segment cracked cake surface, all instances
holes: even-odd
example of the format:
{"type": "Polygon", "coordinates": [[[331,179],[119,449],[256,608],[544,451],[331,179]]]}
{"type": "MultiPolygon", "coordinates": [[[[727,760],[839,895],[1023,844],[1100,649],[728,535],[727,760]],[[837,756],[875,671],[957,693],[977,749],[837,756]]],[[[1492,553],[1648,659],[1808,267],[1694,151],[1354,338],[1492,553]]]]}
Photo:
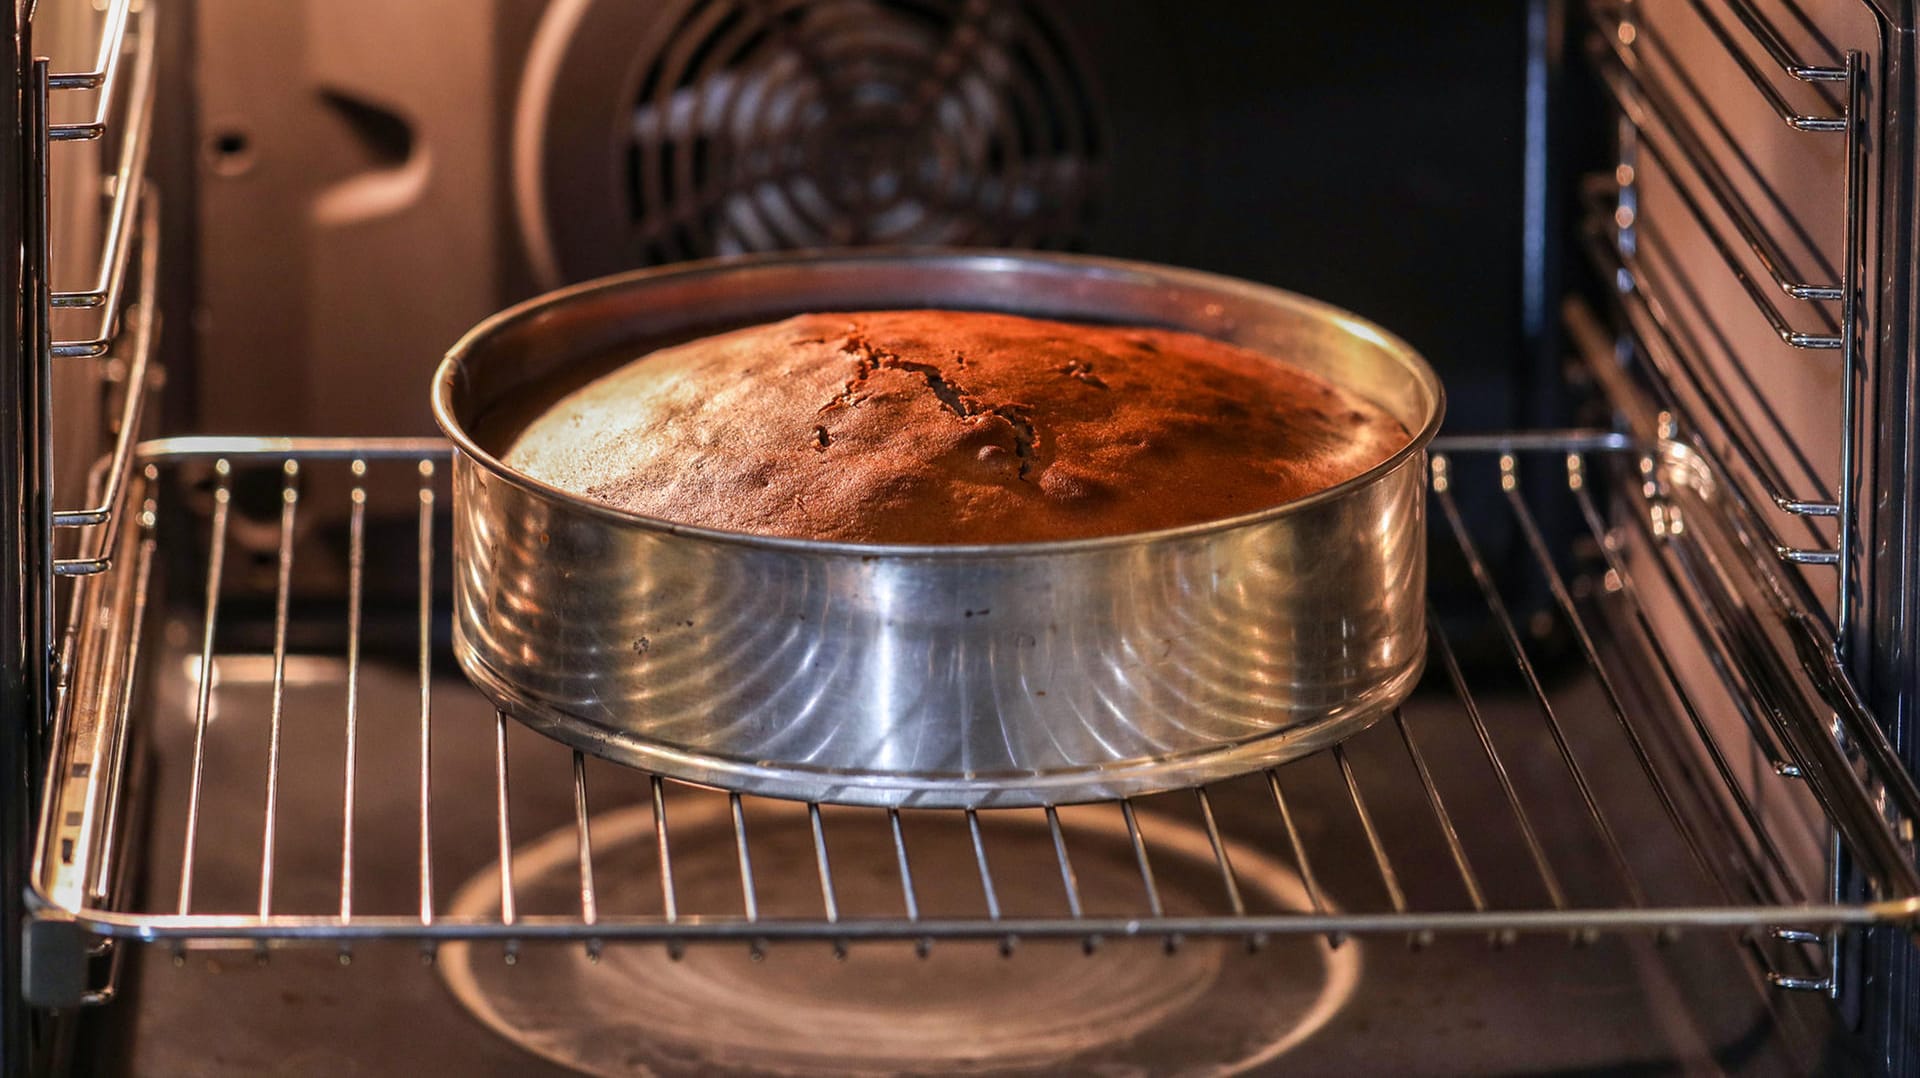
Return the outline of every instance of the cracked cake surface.
{"type": "Polygon", "coordinates": [[[714,336],[644,355],[562,397],[519,432],[504,455],[504,462],[546,483],[633,512],[682,523],[769,535],[870,543],[1014,543],[1123,534],[1221,519],[1282,504],[1349,479],[1391,455],[1410,439],[1402,425],[1370,401],[1290,364],[1221,341],[1169,330],[1073,324],[994,314],[945,310],[810,314],[714,336]]]}

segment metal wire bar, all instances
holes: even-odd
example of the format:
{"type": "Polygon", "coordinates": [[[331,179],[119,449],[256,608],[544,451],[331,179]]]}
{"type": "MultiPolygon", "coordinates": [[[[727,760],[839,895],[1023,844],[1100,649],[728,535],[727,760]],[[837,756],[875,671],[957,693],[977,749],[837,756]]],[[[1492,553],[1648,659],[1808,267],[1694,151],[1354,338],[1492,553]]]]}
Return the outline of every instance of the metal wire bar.
{"type": "Polygon", "coordinates": [[[1843,658],[1851,654],[1858,522],[1856,518],[1857,482],[1855,445],[1864,375],[1860,325],[1861,281],[1866,274],[1861,265],[1865,244],[1864,197],[1867,165],[1865,149],[1869,144],[1862,130],[1866,108],[1865,77],[1859,52],[1849,52],[1846,57],[1848,92],[1848,119],[1845,153],[1847,172],[1844,188],[1844,297],[1842,319],[1843,351],[1843,381],[1839,491],[1840,532],[1837,555],[1841,564],[1836,605],[1834,643],[1836,654],[1843,658]]]}
{"type": "Polygon", "coordinates": [[[1629,895],[1635,906],[1646,905],[1644,894],[1614,830],[1602,812],[1592,787],[1569,745],[1560,722],[1477,547],[1465,525],[1444,476],[1447,471],[1447,458],[1436,456],[1433,465],[1436,478],[1432,488],[1455,539],[1520,672],[1529,687],[1559,753],[1629,895]]]}
{"type": "MultiPolygon", "coordinates": [[[[1138,871],[1142,881],[1150,912],[1155,919],[1164,919],[1166,914],[1152,865],[1150,855],[1137,819],[1132,799],[1121,799],[1120,805],[1138,871]]],[[[1170,932],[1163,937],[1164,946],[1169,955],[1181,947],[1182,935],[1177,932],[1170,932]]]]}
{"type": "Polygon", "coordinates": [[[1627,431],[1589,428],[1573,428],[1557,430],[1511,430],[1438,435],[1430,445],[1434,452],[1457,453],[1514,452],[1628,451],[1639,447],[1635,436],[1627,431]]]}
{"type": "Polygon", "coordinates": [[[502,923],[511,927],[519,920],[518,916],[513,863],[513,847],[509,790],[509,762],[507,732],[507,717],[503,711],[495,711],[495,770],[496,832],[498,863],[499,904],[502,923]]]}
{"type": "MultiPolygon", "coordinates": [[[[988,858],[983,835],[976,812],[968,809],[965,814],[969,829],[974,857],[990,921],[997,922],[1002,919],[1002,913],[988,858]]],[[[1000,950],[1003,956],[1011,956],[1017,937],[1013,934],[1006,934],[1000,938],[1000,950]]]]}
{"type": "MultiPolygon", "coordinates": [[[[809,803],[809,819],[826,923],[830,925],[839,923],[841,917],[820,807],[817,803],[809,803]]],[[[848,956],[848,945],[846,940],[836,937],[831,944],[835,958],[844,959],[848,956]]]]}
{"type": "Polygon", "coordinates": [[[756,922],[760,919],[756,887],[741,798],[738,793],[729,793],[729,801],[745,917],[750,922],[756,922]]]}
{"type": "Polygon", "coordinates": [[[838,923],[840,915],[829,854],[819,804],[810,802],[808,806],[810,828],[821,892],[824,913],[829,923],[838,923]]]}
{"type": "Polygon", "coordinates": [[[989,919],[997,921],[1001,919],[1002,914],[997,892],[995,888],[977,812],[968,809],[965,814],[976,866],[989,919]]]}
{"type": "Polygon", "coordinates": [[[1076,875],[1066,845],[1057,810],[1054,806],[1047,806],[1045,812],[1070,915],[1076,919],[1084,916],[1083,908],[1076,875]]]}
{"type": "Polygon", "coordinates": [[[184,461],[224,459],[236,464],[276,463],[292,456],[308,463],[327,461],[421,460],[436,461],[450,458],[451,446],[441,438],[345,438],[246,436],[182,436],[149,440],[138,445],[139,460],[158,465],[176,464],[184,461]]]}
{"type": "MultiPolygon", "coordinates": [[[[130,633],[119,701],[120,719],[107,764],[107,786],[103,799],[105,807],[100,833],[100,852],[94,863],[94,878],[89,892],[97,899],[109,898],[110,866],[114,865],[119,833],[122,795],[125,788],[125,761],[129,719],[134,703],[142,644],[142,633],[130,633]]],[[[153,533],[158,513],[157,498],[149,494],[139,515],[140,527],[144,533],[137,549],[135,569],[136,573],[130,620],[135,627],[143,624],[148,601],[152,570],[158,543],[153,533]]]]}
{"type": "Polygon", "coordinates": [[[1151,916],[1163,919],[1165,913],[1147,847],[1143,840],[1131,799],[1122,799],[1120,805],[1151,916]]]}
{"type": "Polygon", "coordinates": [[[650,782],[657,858],[659,863],[664,917],[669,924],[679,921],[677,897],[672,864],[663,782],[659,776],[652,776],[650,782]]]}
{"type": "Polygon", "coordinates": [[[1213,855],[1230,908],[1236,916],[1245,915],[1246,909],[1228,852],[1221,836],[1209,796],[1204,788],[1195,788],[1194,793],[1213,855]]]}
{"type": "MultiPolygon", "coordinates": [[[[1085,917],[1077,876],[1070,857],[1056,807],[1050,805],[1045,807],[1045,813],[1070,917],[1077,920],[1085,917]]],[[[1089,934],[1082,939],[1083,952],[1090,955],[1096,951],[1101,941],[1099,935],[1089,934]]]]}
{"type": "Polygon", "coordinates": [[[1814,550],[1794,548],[1782,545],[1775,548],[1775,553],[1782,560],[1794,565],[1831,567],[1842,565],[1843,555],[1838,550],[1814,550]]]}
{"type": "Polygon", "coordinates": [[[416,468],[420,479],[417,539],[418,593],[419,767],[418,801],[419,847],[418,883],[420,918],[423,924],[432,922],[434,915],[434,900],[431,807],[431,747],[433,580],[433,520],[435,501],[433,460],[421,460],[416,468]]]}
{"type": "Polygon", "coordinates": [[[577,838],[577,857],[579,869],[579,897],[582,922],[590,926],[598,921],[598,904],[595,886],[589,803],[584,753],[575,749],[572,753],[574,806],[577,838]]]}
{"type": "Polygon", "coordinates": [[[1767,975],[1767,982],[1774,987],[1785,990],[1814,992],[1824,994],[1834,987],[1834,983],[1829,975],[1815,978],[1792,976],[1769,971],[1767,975]]]}
{"type": "Polygon", "coordinates": [[[229,465],[223,460],[215,463],[216,482],[207,573],[204,592],[204,616],[199,660],[195,718],[195,732],[188,807],[176,911],[183,916],[189,912],[191,905],[200,802],[205,760],[205,741],[214,677],[213,644],[220,598],[231,494],[229,465]]]}
{"type": "Polygon", "coordinates": [[[350,919],[352,911],[357,772],[360,662],[365,569],[366,465],[365,460],[354,460],[350,466],[353,477],[349,530],[347,675],[340,882],[340,913],[342,920],[350,919]]]}
{"type": "Polygon", "coordinates": [[[895,853],[897,870],[901,883],[904,907],[908,921],[919,921],[920,915],[909,855],[898,810],[889,808],[888,815],[891,836],[895,853]]]}
{"type": "Polygon", "coordinates": [[[285,668],[292,579],[294,529],[299,495],[298,480],[299,466],[297,461],[289,460],[283,466],[282,505],[278,551],[273,638],[273,665],[268,758],[258,906],[262,919],[270,915],[274,868],[278,799],[278,785],[285,682],[285,668]]]}
{"type": "MultiPolygon", "coordinates": [[[[1247,911],[1228,849],[1215,818],[1211,799],[1205,788],[1196,788],[1194,791],[1213,856],[1233,917],[1244,917],[1247,911]]],[[[1247,937],[1248,951],[1253,952],[1264,948],[1268,940],[1264,934],[1254,933],[1247,937]]]]}
{"type": "MultiPolygon", "coordinates": [[[[1676,906],[1650,911],[1618,907],[1588,907],[1560,910],[1435,911],[1250,914],[1241,919],[1214,916],[1090,917],[1079,921],[1054,917],[1007,918],[998,922],[976,917],[928,919],[866,918],[844,920],[831,930],[852,941],[927,938],[987,940],[1006,938],[1074,939],[1089,933],[1118,938],[1165,936],[1243,936],[1251,932],[1298,935],[1419,932],[1450,933],[1562,933],[1570,931],[1670,933],[1674,931],[1912,924],[1920,915],[1920,897],[1858,904],[1676,906]]],[[[77,927],[104,937],[141,940],[241,944],[257,940],[320,941],[391,939],[430,940],[575,940],[583,932],[576,915],[526,915],[509,924],[498,918],[442,918],[424,927],[412,916],[363,916],[346,923],[332,916],[279,915],[267,922],[250,915],[157,915],[86,909],[76,920],[77,927]]],[[[592,933],[608,940],[819,940],[823,928],[814,921],[777,919],[750,922],[736,915],[682,916],[673,922],[653,916],[603,916],[592,933]]]]}

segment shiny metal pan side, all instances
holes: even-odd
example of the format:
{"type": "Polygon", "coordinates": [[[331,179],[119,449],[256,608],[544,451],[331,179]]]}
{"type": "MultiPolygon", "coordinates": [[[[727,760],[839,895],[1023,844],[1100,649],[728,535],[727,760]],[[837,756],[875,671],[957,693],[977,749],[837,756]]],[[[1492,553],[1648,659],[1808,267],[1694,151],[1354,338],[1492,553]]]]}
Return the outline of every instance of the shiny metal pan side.
{"type": "Polygon", "coordinates": [[[506,713],[579,748],[661,774],[750,793],[829,802],[954,808],[1068,803],[1191,785],[1307,754],[1367,726],[1403,698],[1419,675],[1424,647],[1424,449],[1438,425],[1443,401],[1435,376],[1410,348],[1360,319],[1288,293],[1189,271],[1044,254],[866,252],[732,261],[624,275],[546,296],[485,322],[451,351],[434,385],[435,414],[454,442],[455,652],[469,675],[506,713]],[[747,536],[638,517],[547,486],[507,468],[471,431],[489,410],[608,351],[637,355],[662,343],[804,311],[909,306],[991,309],[1047,317],[1172,326],[1228,339],[1308,367],[1379,402],[1416,434],[1409,446],[1375,468],[1321,494],[1232,520],[1111,538],[995,546],[882,546],[747,536]]]}

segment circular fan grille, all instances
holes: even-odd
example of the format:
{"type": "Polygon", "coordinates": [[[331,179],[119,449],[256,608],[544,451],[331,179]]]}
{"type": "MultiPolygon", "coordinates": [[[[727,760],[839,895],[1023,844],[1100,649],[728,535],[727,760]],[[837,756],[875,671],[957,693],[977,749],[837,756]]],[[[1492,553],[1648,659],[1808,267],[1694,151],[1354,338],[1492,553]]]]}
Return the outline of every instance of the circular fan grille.
{"type": "Polygon", "coordinates": [[[1092,88],[1061,28],[1027,0],[695,0],[640,65],[625,169],[632,227],[628,258],[650,263],[760,250],[875,243],[1071,247],[1081,240],[1093,209],[1103,143],[1092,88]]]}

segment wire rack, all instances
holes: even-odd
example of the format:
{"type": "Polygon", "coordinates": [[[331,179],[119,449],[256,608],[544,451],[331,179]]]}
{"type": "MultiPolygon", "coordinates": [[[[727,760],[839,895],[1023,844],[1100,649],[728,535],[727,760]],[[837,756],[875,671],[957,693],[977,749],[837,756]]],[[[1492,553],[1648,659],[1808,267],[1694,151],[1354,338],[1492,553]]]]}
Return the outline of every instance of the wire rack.
{"type": "Polygon", "coordinates": [[[1662,637],[1663,609],[1695,579],[1657,459],[1616,433],[1574,432],[1439,442],[1431,462],[1435,580],[1478,593],[1472,618],[1430,616],[1431,651],[1424,686],[1405,707],[1345,744],[1261,775],[1138,801],[1034,810],[1045,857],[1016,864],[994,838],[1018,810],[947,813],[805,806],[812,909],[768,906],[770,889],[795,883],[755,878],[752,820],[766,805],[609,766],[523,732],[437,670],[446,659],[435,632],[447,619],[432,582],[441,544],[445,447],[435,441],[179,438],[142,446],[131,493],[138,511],[106,559],[117,569],[79,582],[37,859],[31,988],[39,999],[98,1000],[112,993],[85,971],[109,940],[165,941],[178,948],[409,939],[430,950],[442,940],[577,941],[596,951],[606,941],[824,941],[1081,939],[1243,937],[1254,945],[1274,934],[1481,933],[1496,945],[1522,934],[1729,928],[1743,933],[1776,986],[1830,989],[1833,934],[1843,926],[1914,920],[1920,893],[1911,858],[1912,783],[1826,733],[1837,717],[1739,706],[1740,691],[1702,692],[1698,672],[1740,664],[1713,631],[1662,637]],[[600,891],[594,823],[616,808],[648,814],[657,894],[641,909],[616,909],[600,891]],[[578,882],[567,908],[525,908],[513,853],[538,825],[568,832],[578,882]],[[1117,814],[1138,878],[1133,894],[1082,894],[1073,860],[1089,814],[1117,814]],[[1204,836],[1218,887],[1198,909],[1165,898],[1155,834],[1177,815],[1204,836]],[[187,778],[162,791],[147,835],[127,837],[140,745],[172,734],[187,778]],[[369,654],[368,562],[411,563],[402,642],[369,654]],[[1287,861],[1305,884],[1306,909],[1262,909],[1240,885],[1233,849],[1287,861]],[[331,598],[304,592],[295,553],[311,524],[339,538],[344,579],[331,598]],[[688,858],[717,856],[737,865],[737,901],[694,909],[675,880],[688,858]],[[292,699],[316,685],[328,695],[330,755],[287,755],[292,699]],[[175,628],[183,673],[172,713],[141,686],[158,619],[175,628]],[[237,490],[274,493],[253,569],[234,553],[237,490]],[[449,909],[447,870],[461,848],[494,897],[483,914],[449,909]],[[1003,904],[995,879],[1057,877],[1058,908],[1029,913],[1003,904]],[[894,877],[891,909],[849,909],[835,878],[881,870],[894,877]],[[333,768],[331,804],[282,800],[289,766],[333,768]],[[834,835],[878,828],[889,865],[836,861],[834,835]],[[701,799],[722,798],[729,827],[680,836],[672,821],[701,799]],[[405,903],[368,908],[367,864],[413,880],[405,903]],[[959,842],[969,873],[931,877],[920,868],[930,841],[959,842]],[[1828,825],[1842,854],[1866,868],[1870,893],[1838,895],[1828,825]],[[289,833],[338,835],[325,857],[290,863],[278,853],[289,833]],[[260,611],[260,650],[222,649],[243,609],[260,611]],[[162,578],[183,552],[200,560],[193,574],[173,573],[174,614],[155,618],[162,578]],[[1515,575],[1543,586],[1550,602],[1528,613],[1506,602],[1515,575]],[[371,523],[397,486],[410,506],[403,535],[371,523]],[[371,828],[355,814],[370,796],[401,805],[399,820],[371,828]],[[144,899],[123,887],[133,849],[152,850],[144,899]],[[1490,525],[1518,539],[1498,565],[1480,537],[1490,525]],[[322,610],[339,630],[316,639],[293,609],[322,610]],[[1536,475],[1550,480],[1555,496],[1536,508],[1519,493],[1536,475]],[[219,748],[231,730],[266,738],[248,754],[219,748]],[[535,785],[558,810],[534,822],[523,807],[535,785]],[[445,759],[479,745],[492,750],[450,778],[445,759]],[[250,662],[262,693],[233,689],[230,674],[250,662]],[[211,771],[245,797],[213,804],[211,771]],[[370,697],[373,672],[413,687],[370,697]],[[395,770],[364,776],[371,744],[395,770]],[[1569,528],[1581,557],[1556,557],[1569,528]],[[1637,492],[1617,509],[1604,487],[1637,492]]]}

